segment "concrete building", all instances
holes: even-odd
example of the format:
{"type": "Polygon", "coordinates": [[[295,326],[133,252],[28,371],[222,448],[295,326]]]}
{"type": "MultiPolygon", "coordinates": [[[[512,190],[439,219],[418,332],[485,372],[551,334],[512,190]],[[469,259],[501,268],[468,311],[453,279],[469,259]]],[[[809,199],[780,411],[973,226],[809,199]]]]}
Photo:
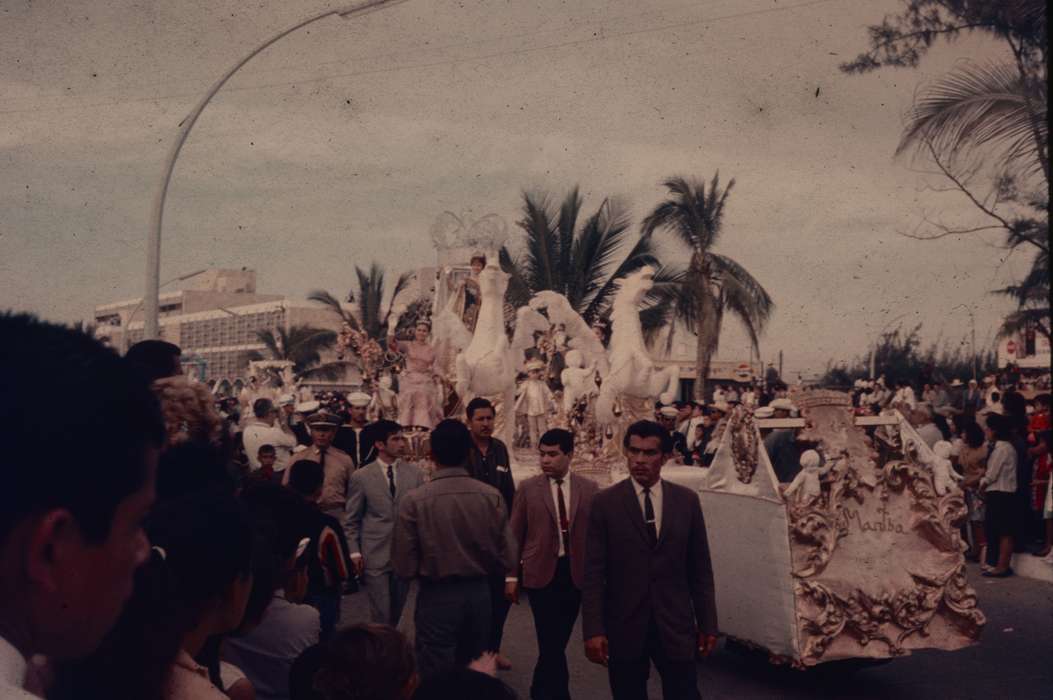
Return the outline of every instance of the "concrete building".
{"type": "MultiPolygon", "coordinates": [[[[258,341],[257,332],[263,330],[287,329],[296,325],[307,325],[339,331],[340,322],[332,312],[320,305],[305,301],[292,301],[280,295],[256,293],[256,271],[250,270],[211,269],[194,276],[193,283],[185,289],[160,295],[160,338],[181,346],[185,365],[197,367],[200,380],[227,380],[232,384],[243,376],[248,366],[248,356],[254,351],[266,355],[265,346],[258,341]]],[[[94,321],[113,347],[123,350],[143,338],[143,299],[132,299],[95,306],[94,321]]]]}

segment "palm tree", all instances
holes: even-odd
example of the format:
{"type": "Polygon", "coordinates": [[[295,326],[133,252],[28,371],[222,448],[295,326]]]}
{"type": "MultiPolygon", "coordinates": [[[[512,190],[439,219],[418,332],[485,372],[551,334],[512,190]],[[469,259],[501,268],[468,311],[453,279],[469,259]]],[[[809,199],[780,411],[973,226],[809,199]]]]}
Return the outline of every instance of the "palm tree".
{"type": "Polygon", "coordinates": [[[951,161],[956,156],[985,146],[1000,147],[1004,163],[1026,174],[1041,174],[1049,187],[1049,164],[1047,110],[1047,86],[1044,74],[1039,80],[1023,68],[1022,64],[991,64],[987,66],[965,63],[933,83],[917,98],[896,153],[917,147],[933,148],[935,153],[951,161]]]}
{"type": "MultiPolygon", "coordinates": [[[[607,197],[591,216],[580,222],[584,200],[576,186],[566,194],[557,211],[546,193],[523,192],[522,218],[516,223],[525,234],[525,252],[516,260],[504,246],[499,253],[502,270],[511,274],[506,300],[515,307],[524,306],[535,293],[548,289],[562,294],[587,323],[592,324],[607,315],[618,280],[645,264],[661,268],[651,238],[639,237],[623,257],[621,253],[629,242],[630,219],[625,207],[607,197]]],[[[656,277],[656,290],[668,284],[668,275],[662,270],[656,277]]],[[[661,316],[652,311],[641,318],[651,325],[661,316]]],[[[652,299],[652,306],[660,302],[657,291],[652,299]]]]}
{"type": "Polygon", "coordinates": [[[1050,319],[1050,252],[1048,220],[1021,218],[1012,222],[1010,232],[1007,237],[1006,247],[1012,250],[1030,245],[1037,250],[1029,272],[1021,282],[995,291],[995,293],[1012,298],[1017,304],[1017,308],[1006,317],[998,333],[1003,337],[1011,336],[1031,328],[1049,340],[1051,336],[1050,319]]]}
{"type": "Polygon", "coordinates": [[[382,302],[385,292],[385,271],[374,261],[367,272],[356,265],[357,291],[353,290],[348,295],[347,302],[357,305],[353,311],[347,310],[340,301],[328,292],[323,290],[315,290],[308,295],[308,299],[324,304],[337,314],[342,320],[354,329],[364,331],[369,337],[378,341],[383,345],[388,335],[394,303],[399,294],[407,287],[413,273],[404,273],[397,278],[385,311],[382,302]]]}
{"type": "Polygon", "coordinates": [[[690,262],[685,274],[678,276],[680,284],[674,306],[676,318],[697,334],[696,375],[693,393],[696,400],[704,400],[711,359],[717,350],[724,313],[729,312],[742,322],[755,349],[759,344],[759,336],[770,317],[774,307],[771,297],[756,279],[735,260],[712,251],[721,233],[725,204],[735,181],[733,179],[721,190],[718,173],[714,175],[707,190],[705,183],[690,181],[680,177],[670,178],[663,183],[671,196],[657,206],[642,223],[642,237],[649,240],[657,230],[664,230],[680,241],[690,254],[690,262]]]}
{"type": "Polygon", "coordinates": [[[293,374],[296,379],[321,379],[332,380],[337,379],[348,365],[345,361],[322,362],[321,351],[332,347],[336,341],[336,333],[330,330],[313,327],[305,324],[291,326],[287,333],[282,327],[272,331],[268,329],[257,331],[257,339],[266,346],[267,358],[255,351],[248,353],[248,360],[268,359],[272,360],[291,361],[293,365],[293,374]]]}

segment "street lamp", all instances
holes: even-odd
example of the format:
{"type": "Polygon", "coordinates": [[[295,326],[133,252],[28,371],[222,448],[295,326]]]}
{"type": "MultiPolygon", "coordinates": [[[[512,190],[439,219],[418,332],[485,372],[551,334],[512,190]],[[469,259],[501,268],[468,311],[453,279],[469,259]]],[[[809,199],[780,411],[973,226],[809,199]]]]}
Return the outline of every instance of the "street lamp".
{"type": "MultiPolygon", "coordinates": [[[[122,337],[121,335],[122,354],[127,352],[129,345],[128,341],[129,325],[134,319],[134,316],[144,304],[146,297],[143,297],[127,316],[121,317],[121,323],[122,337]]],[[[158,293],[160,288],[176,282],[184,281],[202,274],[208,271],[207,269],[201,269],[166,281],[158,285],[158,293]]],[[[144,332],[144,339],[146,338],[144,332]]]]}
{"type": "Polygon", "coordinates": [[[189,133],[203,110],[212,98],[236,72],[258,54],[287,35],[305,26],[334,15],[347,19],[366,14],[407,0],[367,0],[361,3],[340,9],[330,10],[304,20],[272,37],[257,47],[228,70],[209,90],[179,125],[179,131],[166,159],[160,187],[154,202],[147,251],[146,288],[144,294],[145,306],[144,339],[158,338],[161,237],[165,200],[176,161],[189,133]]]}

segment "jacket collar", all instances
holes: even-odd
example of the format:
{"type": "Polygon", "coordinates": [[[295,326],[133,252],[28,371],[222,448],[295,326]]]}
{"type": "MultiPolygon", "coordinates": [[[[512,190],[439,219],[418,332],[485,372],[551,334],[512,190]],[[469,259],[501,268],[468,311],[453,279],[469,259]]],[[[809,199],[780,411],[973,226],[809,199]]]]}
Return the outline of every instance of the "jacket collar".
{"type": "Polygon", "coordinates": [[[458,477],[470,477],[470,475],[466,469],[462,467],[444,467],[440,468],[437,468],[433,474],[432,481],[445,478],[458,477]]]}

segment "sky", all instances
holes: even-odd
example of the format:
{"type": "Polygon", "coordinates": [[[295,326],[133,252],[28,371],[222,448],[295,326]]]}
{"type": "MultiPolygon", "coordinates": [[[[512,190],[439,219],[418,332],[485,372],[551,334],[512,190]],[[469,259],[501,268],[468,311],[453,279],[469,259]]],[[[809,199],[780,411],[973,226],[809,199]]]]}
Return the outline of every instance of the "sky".
{"type": "MultiPolygon", "coordinates": [[[[968,203],[925,172],[926,165],[893,154],[916,89],[964,60],[999,61],[1003,49],[979,36],[934,49],[919,68],[849,76],[837,68],[866,47],[865,27],[901,6],[894,0],[461,0],[410,0],[356,19],[323,19],[280,40],[241,69],[206,108],[183,149],[170,185],[163,232],[162,281],[205,267],[255,268],[260,292],[300,298],[319,287],[344,296],[354,281],[353,267],[376,261],[393,274],[435,263],[428,228],[443,210],[498,214],[514,224],[524,190],[544,190],[557,199],[577,184],[592,211],[609,195],[629,204],[635,226],[665,196],[661,182],[670,176],[735,179],[716,251],[734,258],[762,282],[777,308],[760,344],[765,362],[783,351],[787,371],[819,372],[827,362],[863,356],[883,327],[921,323],[926,343],[967,343],[974,320],[978,345],[988,344],[1009,303],[988,293],[1022,275],[1030,261],[999,249],[997,238],[967,237],[928,242],[905,237],[927,218],[947,223],[976,222],[968,203]]],[[[0,0],[0,304],[64,322],[90,317],[94,305],[142,295],[151,207],[178,123],[224,71],[272,35],[342,3],[204,0],[72,0],[60,3],[0,0]]],[[[735,322],[726,320],[720,359],[746,358],[749,344],[735,322]]],[[[670,236],[662,252],[673,263],[687,260],[670,236]]]]}

